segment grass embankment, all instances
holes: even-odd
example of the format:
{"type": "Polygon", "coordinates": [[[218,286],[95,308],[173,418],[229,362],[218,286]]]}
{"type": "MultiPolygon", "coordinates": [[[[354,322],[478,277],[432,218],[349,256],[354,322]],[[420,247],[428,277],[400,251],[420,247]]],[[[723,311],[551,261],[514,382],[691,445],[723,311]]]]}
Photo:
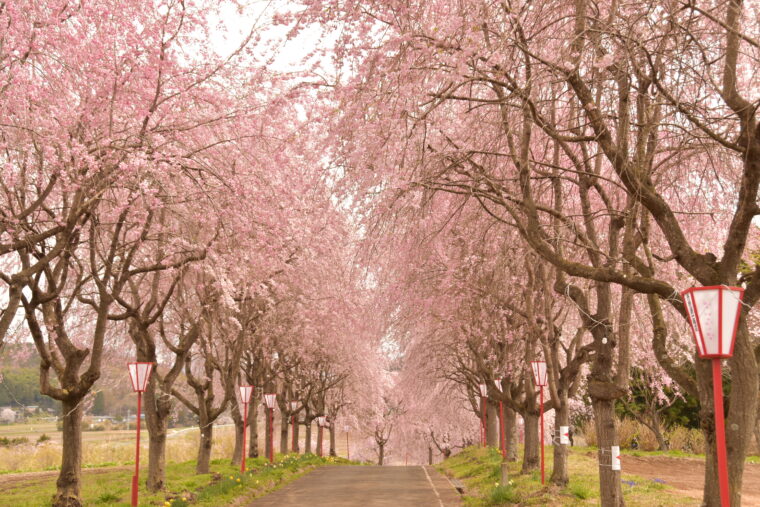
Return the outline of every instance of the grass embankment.
{"type": "MultiPolygon", "coordinates": [[[[595,460],[580,453],[571,452],[569,462],[570,481],[567,487],[562,488],[549,484],[553,462],[551,448],[546,448],[546,486],[541,486],[539,469],[528,474],[520,474],[521,462],[509,463],[510,480],[508,484],[499,484],[501,456],[497,450],[492,448],[470,447],[437,466],[443,473],[460,479],[465,485],[464,506],[472,507],[519,504],[524,505],[549,505],[556,506],[599,505],[599,495],[597,464],[595,460]]],[[[638,506],[684,506],[684,498],[671,492],[669,487],[655,481],[623,473],[623,492],[627,505],[638,506]]]]}
{"type": "MultiPolygon", "coordinates": [[[[25,438],[30,441],[24,445],[0,446],[0,474],[12,474],[37,471],[56,470],[60,468],[62,449],[61,434],[52,427],[32,423],[23,425],[0,426],[0,437],[11,438],[25,438]],[[43,433],[52,439],[41,443],[36,442],[43,433]]],[[[83,467],[87,468],[120,466],[134,464],[135,442],[135,430],[129,431],[83,431],[82,436],[83,467]]],[[[170,429],[167,442],[166,457],[168,463],[183,463],[194,459],[197,455],[200,436],[198,428],[194,427],[170,429]]],[[[215,426],[213,435],[212,459],[223,459],[231,456],[234,448],[234,426],[215,426]]],[[[148,434],[144,427],[141,433],[141,453],[146,457],[148,450],[148,434]]]]}
{"type": "MultiPolygon", "coordinates": [[[[195,461],[168,464],[166,471],[166,491],[152,494],[145,489],[145,471],[141,470],[141,484],[139,505],[174,507],[196,506],[243,505],[250,499],[265,494],[321,465],[351,463],[343,458],[321,458],[314,455],[291,455],[279,456],[275,464],[270,464],[264,457],[247,459],[246,465],[249,471],[244,474],[240,474],[240,467],[231,465],[228,460],[213,460],[210,474],[195,475],[195,461]]],[[[82,498],[85,506],[104,506],[125,507],[130,505],[132,469],[103,470],[82,473],[82,498]]],[[[55,490],[55,475],[42,478],[20,479],[1,485],[0,507],[36,507],[49,506],[55,490]]]]}

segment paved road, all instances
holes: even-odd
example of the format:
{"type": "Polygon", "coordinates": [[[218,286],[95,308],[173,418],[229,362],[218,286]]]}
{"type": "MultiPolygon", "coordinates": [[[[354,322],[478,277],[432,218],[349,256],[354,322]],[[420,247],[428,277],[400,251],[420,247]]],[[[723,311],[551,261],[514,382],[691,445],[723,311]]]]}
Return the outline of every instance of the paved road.
{"type": "Polygon", "coordinates": [[[446,478],[430,467],[414,466],[323,466],[274,492],[251,502],[250,507],[415,507],[452,507],[461,505],[459,495],[446,478]]]}

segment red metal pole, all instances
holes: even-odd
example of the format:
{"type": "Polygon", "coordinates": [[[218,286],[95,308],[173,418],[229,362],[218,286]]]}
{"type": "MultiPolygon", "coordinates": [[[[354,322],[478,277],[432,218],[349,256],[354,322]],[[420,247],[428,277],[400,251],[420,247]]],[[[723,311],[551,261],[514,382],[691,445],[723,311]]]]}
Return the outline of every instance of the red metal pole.
{"type": "Polygon", "coordinates": [[[244,420],[243,431],[242,450],[241,473],[245,473],[246,451],[246,439],[247,419],[248,415],[247,408],[247,403],[244,402],[244,420]]]}
{"type": "Polygon", "coordinates": [[[349,433],[347,430],[346,434],[347,450],[347,459],[351,460],[350,459],[350,455],[349,440],[349,433]]]}
{"type": "Polygon", "coordinates": [[[273,462],[273,454],[274,456],[273,447],[273,408],[269,409],[270,414],[269,412],[270,425],[269,423],[270,431],[269,439],[270,441],[270,462],[273,462]]]}
{"type": "Polygon", "coordinates": [[[318,452],[318,456],[322,457],[323,453],[322,443],[323,435],[323,426],[319,425],[318,432],[319,447],[318,452]]]}
{"type": "Polygon", "coordinates": [[[500,416],[499,420],[500,424],[500,443],[501,447],[502,457],[504,460],[506,457],[505,439],[504,426],[504,422],[503,403],[501,400],[499,404],[500,412],[500,416]]]}
{"type": "Polygon", "coordinates": [[[141,403],[141,392],[138,391],[136,426],[137,435],[136,438],[136,447],[135,470],[132,482],[132,494],[131,503],[132,507],[137,507],[138,503],[138,487],[139,465],[140,443],[140,425],[141,403]]]}
{"type": "Polygon", "coordinates": [[[543,396],[543,387],[540,387],[540,431],[541,453],[541,481],[543,485],[545,482],[544,454],[544,419],[543,396]]]}
{"type": "Polygon", "coordinates": [[[721,358],[712,359],[715,420],[719,480],[721,501],[721,507],[730,507],[730,500],[728,476],[727,463],[727,455],[725,437],[725,432],[722,379],[721,358]]]}

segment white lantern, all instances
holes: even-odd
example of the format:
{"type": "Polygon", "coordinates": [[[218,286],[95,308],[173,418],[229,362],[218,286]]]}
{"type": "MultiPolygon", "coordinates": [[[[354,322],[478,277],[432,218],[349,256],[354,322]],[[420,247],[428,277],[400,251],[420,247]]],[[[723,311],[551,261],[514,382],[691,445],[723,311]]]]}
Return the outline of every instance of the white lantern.
{"type": "Polygon", "coordinates": [[[134,392],[143,392],[146,390],[151,371],[152,371],[153,363],[149,362],[135,362],[131,363],[128,363],[128,368],[134,392]]]}
{"type": "Polygon", "coordinates": [[[485,384],[479,384],[479,389],[481,397],[485,397],[484,398],[488,396],[488,392],[487,385],[485,384]]]}
{"type": "Polygon", "coordinates": [[[533,373],[535,385],[538,387],[542,387],[548,385],[547,378],[547,369],[545,361],[531,361],[531,365],[533,373]]]}
{"type": "Polygon", "coordinates": [[[502,379],[500,376],[498,379],[497,377],[494,381],[496,388],[499,392],[502,392],[502,379]]]}
{"type": "Polygon", "coordinates": [[[275,409],[274,408],[276,404],[276,394],[264,394],[264,402],[267,408],[271,409],[275,409]]]}
{"type": "Polygon", "coordinates": [[[621,471],[621,465],[620,446],[611,446],[611,469],[614,471],[621,471]]]}
{"type": "Polygon", "coordinates": [[[681,293],[700,358],[727,358],[733,355],[736,331],[738,327],[742,298],[744,292],[743,288],[723,286],[710,286],[704,287],[687,289],[681,293]]]}
{"type": "Polygon", "coordinates": [[[291,412],[294,412],[298,410],[299,401],[291,401],[290,404],[290,408],[291,412]]]}
{"type": "Polygon", "coordinates": [[[563,445],[569,445],[570,442],[569,437],[569,426],[560,426],[560,444],[563,445]]]}
{"type": "Polygon", "coordinates": [[[239,392],[242,403],[247,404],[249,403],[254,387],[255,386],[250,386],[241,385],[239,388],[239,392]]]}
{"type": "Polygon", "coordinates": [[[350,426],[349,425],[345,425],[344,428],[344,430],[347,434],[350,430],[350,426]]]}
{"type": "Polygon", "coordinates": [[[318,426],[323,427],[325,426],[326,418],[325,416],[318,416],[317,419],[318,426]]]}

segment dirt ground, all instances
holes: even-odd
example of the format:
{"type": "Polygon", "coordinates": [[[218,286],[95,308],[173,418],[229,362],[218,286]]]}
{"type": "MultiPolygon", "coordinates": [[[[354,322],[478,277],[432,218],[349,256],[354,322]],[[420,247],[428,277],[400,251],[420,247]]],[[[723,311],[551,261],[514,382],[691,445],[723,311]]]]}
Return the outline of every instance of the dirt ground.
{"type": "MultiPolygon", "coordinates": [[[[683,495],[701,500],[704,481],[704,464],[703,460],[684,458],[676,458],[661,456],[636,457],[623,455],[622,460],[622,471],[650,479],[660,479],[683,495]]],[[[742,498],[742,505],[760,505],[760,464],[746,464],[744,470],[742,498]]]]}

